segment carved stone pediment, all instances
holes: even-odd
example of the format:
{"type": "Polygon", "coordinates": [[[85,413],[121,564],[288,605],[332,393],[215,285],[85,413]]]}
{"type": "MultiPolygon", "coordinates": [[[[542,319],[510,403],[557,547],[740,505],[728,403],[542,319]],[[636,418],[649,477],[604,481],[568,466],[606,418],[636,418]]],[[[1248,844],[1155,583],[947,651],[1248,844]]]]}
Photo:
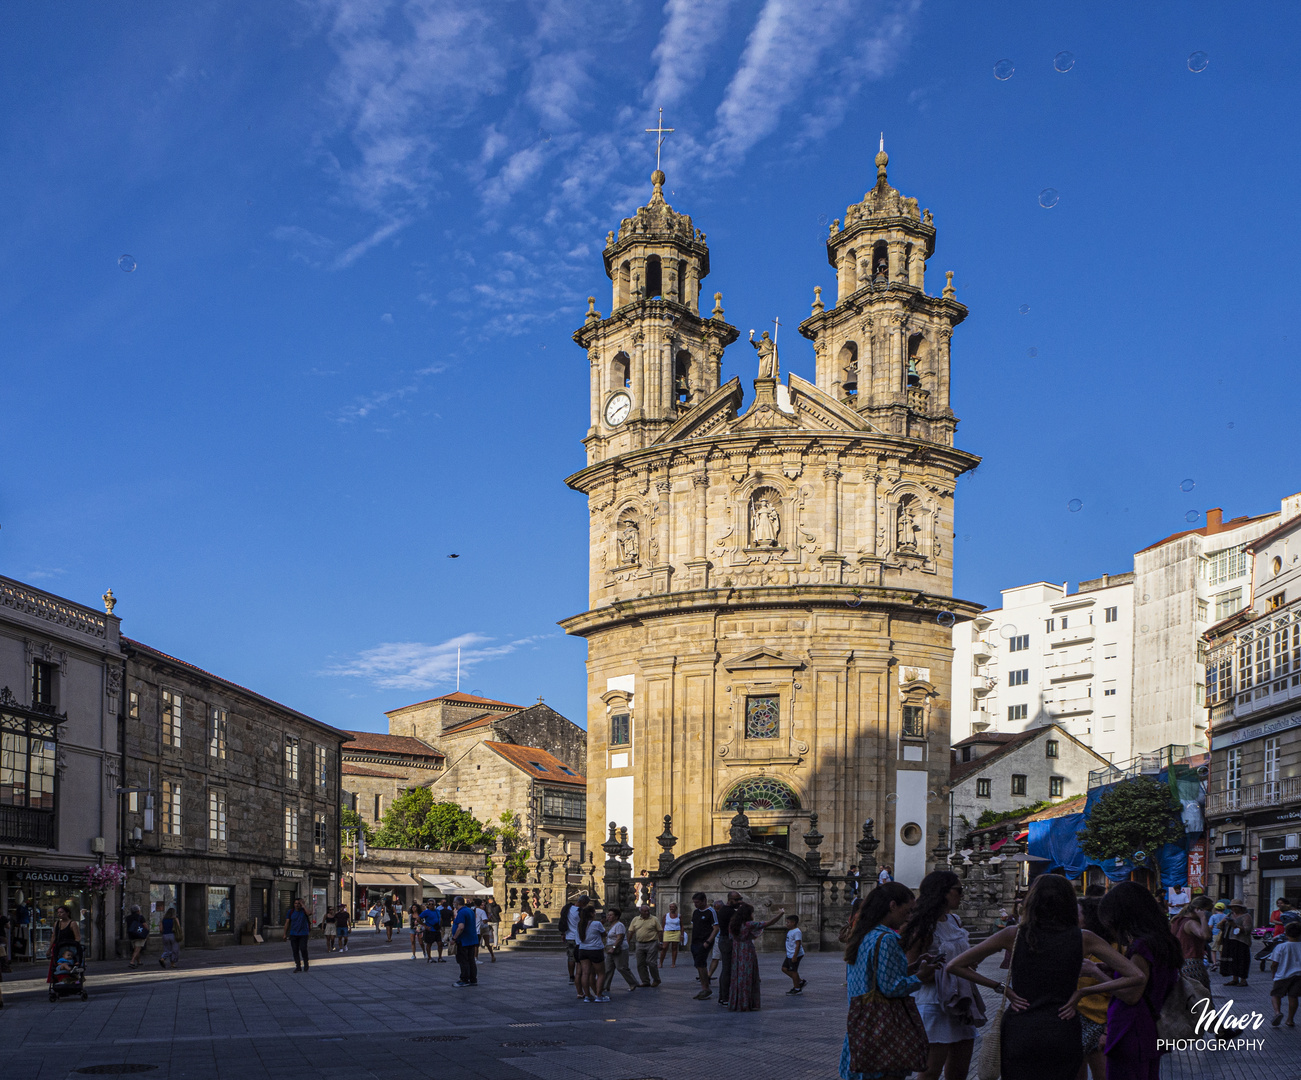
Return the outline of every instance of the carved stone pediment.
{"type": "Polygon", "coordinates": [[[700,437],[717,434],[735,419],[743,400],[743,394],[739,378],[734,378],[698,403],[693,403],[691,410],[671,425],[655,440],[655,444],[681,442],[700,437]]]}
{"type": "Polygon", "coordinates": [[[762,669],[781,669],[800,670],[806,665],[801,660],[784,657],[781,653],[762,648],[724,660],[722,666],[729,671],[738,671],[762,669]]]}

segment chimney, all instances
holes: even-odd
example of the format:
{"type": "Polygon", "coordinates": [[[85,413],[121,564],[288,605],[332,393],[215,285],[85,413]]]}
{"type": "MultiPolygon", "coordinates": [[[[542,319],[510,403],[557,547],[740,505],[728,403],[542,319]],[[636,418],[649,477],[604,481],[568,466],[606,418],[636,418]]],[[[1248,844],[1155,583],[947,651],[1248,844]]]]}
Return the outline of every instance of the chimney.
{"type": "Polygon", "coordinates": [[[1102,576],[1102,587],[1104,588],[1108,587],[1109,583],[1109,574],[1105,572],[1102,576]]]}
{"type": "Polygon", "coordinates": [[[1222,508],[1216,508],[1206,511],[1206,527],[1205,534],[1209,536],[1221,532],[1223,527],[1222,522],[1222,508]]]}

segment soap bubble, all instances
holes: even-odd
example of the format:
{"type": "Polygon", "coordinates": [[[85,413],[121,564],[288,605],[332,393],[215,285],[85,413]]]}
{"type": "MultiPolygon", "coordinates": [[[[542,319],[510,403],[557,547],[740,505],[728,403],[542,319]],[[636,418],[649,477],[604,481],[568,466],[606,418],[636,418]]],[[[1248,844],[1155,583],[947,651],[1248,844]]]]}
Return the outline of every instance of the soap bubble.
{"type": "Polygon", "coordinates": [[[1056,206],[1059,200],[1059,194],[1057,190],[1053,188],[1045,188],[1039,193],[1038,200],[1040,206],[1044,208],[1052,208],[1056,206]]]}
{"type": "Polygon", "coordinates": [[[544,142],[551,142],[552,136],[549,131],[540,128],[538,132],[539,138],[544,142]]]}
{"type": "Polygon", "coordinates": [[[1187,65],[1189,71],[1195,73],[1199,73],[1205,70],[1209,62],[1209,56],[1203,51],[1195,51],[1188,56],[1187,65]]]}
{"type": "Polygon", "coordinates": [[[889,804],[893,804],[898,802],[899,796],[895,793],[889,793],[886,798],[886,802],[889,804]]]}
{"type": "Polygon", "coordinates": [[[1191,492],[1195,486],[1195,481],[1190,478],[1189,479],[1185,479],[1181,482],[1180,487],[1181,491],[1186,492],[1191,492]]]}
{"type": "Polygon", "coordinates": [[[856,592],[854,595],[846,599],[845,603],[852,608],[856,608],[860,606],[862,602],[862,598],[861,594],[856,592]]]}
{"type": "Polygon", "coordinates": [[[1028,349],[1027,354],[1029,358],[1037,358],[1038,353],[1036,347],[1032,347],[1028,349]]]}
{"type": "Polygon", "coordinates": [[[1195,523],[1200,517],[1199,511],[1195,510],[1190,510],[1185,515],[1185,521],[1191,523],[1195,523]]]}
{"type": "Polygon", "coordinates": [[[1226,426],[1229,430],[1230,429],[1234,428],[1234,423],[1232,422],[1228,422],[1226,426]]]}
{"type": "Polygon", "coordinates": [[[1147,856],[1144,851],[1139,850],[1133,853],[1133,859],[1136,863],[1140,863],[1146,860],[1147,856]]]}
{"type": "Polygon", "coordinates": [[[1057,54],[1054,59],[1053,65],[1056,70],[1061,73],[1069,72],[1073,68],[1075,61],[1073,54],[1068,51],[1062,51],[1057,54]]]}
{"type": "Polygon", "coordinates": [[[956,622],[956,615],[950,611],[942,611],[937,616],[937,622],[944,627],[952,627],[956,622]]]}
{"type": "Polygon", "coordinates": [[[1140,633],[1149,633],[1149,625],[1143,624],[1140,628],[1140,633]]]}
{"type": "Polygon", "coordinates": [[[1029,304],[1021,304],[1018,310],[1020,314],[1025,315],[1029,313],[1030,309],[1029,304]]]}
{"type": "Polygon", "coordinates": [[[819,225],[825,227],[829,226],[829,219],[827,214],[819,214],[817,220],[819,225]]]}
{"type": "Polygon", "coordinates": [[[1010,623],[1001,625],[999,633],[1005,639],[1010,639],[1017,636],[1017,627],[1013,624],[1010,623]]]}
{"type": "Polygon", "coordinates": [[[118,264],[121,270],[127,273],[135,272],[137,266],[137,262],[130,254],[124,254],[118,259],[118,264]]]}
{"type": "Polygon", "coordinates": [[[1009,59],[1002,59],[995,64],[993,69],[995,78],[1001,81],[1005,81],[1011,78],[1015,71],[1014,63],[1009,59]]]}
{"type": "Polygon", "coordinates": [[[1067,505],[1068,510],[1073,513],[1078,512],[1082,509],[1083,505],[1082,501],[1077,498],[1070,500],[1067,505]]]}

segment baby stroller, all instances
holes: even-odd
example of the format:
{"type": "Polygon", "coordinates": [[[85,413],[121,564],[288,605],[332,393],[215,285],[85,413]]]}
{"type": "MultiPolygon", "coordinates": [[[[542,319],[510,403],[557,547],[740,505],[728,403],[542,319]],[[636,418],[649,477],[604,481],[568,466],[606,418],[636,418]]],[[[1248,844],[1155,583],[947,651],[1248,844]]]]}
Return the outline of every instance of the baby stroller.
{"type": "Polygon", "coordinates": [[[56,1003],[60,998],[78,994],[83,1002],[89,998],[85,986],[85,973],[83,949],[79,942],[59,947],[53,961],[51,980],[49,987],[49,1000],[56,1003]]]}

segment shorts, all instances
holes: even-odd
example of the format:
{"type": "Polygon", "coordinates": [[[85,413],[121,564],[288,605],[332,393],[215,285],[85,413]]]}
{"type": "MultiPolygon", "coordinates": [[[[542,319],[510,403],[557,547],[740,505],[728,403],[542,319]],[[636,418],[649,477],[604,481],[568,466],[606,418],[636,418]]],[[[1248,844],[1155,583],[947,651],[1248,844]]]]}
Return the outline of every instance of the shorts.
{"type": "Polygon", "coordinates": [[[578,960],[578,952],[577,943],[567,938],[565,942],[567,957],[568,961],[575,962],[578,960]]]}
{"type": "Polygon", "coordinates": [[[1082,1050],[1086,1056],[1100,1050],[1102,1048],[1106,1027],[1105,1023],[1099,1023],[1079,1014],[1081,1030],[1082,1050]]]}
{"type": "Polygon", "coordinates": [[[337,927],[333,924],[327,923],[324,929],[324,933],[326,937],[336,936],[337,927]]]}
{"type": "Polygon", "coordinates": [[[605,954],[603,949],[578,949],[576,952],[576,958],[580,961],[586,961],[596,964],[604,965],[605,954]]]}
{"type": "Polygon", "coordinates": [[[793,974],[798,974],[798,969],[803,955],[799,955],[793,958],[788,957],[784,959],[781,968],[782,972],[787,972],[793,974]]]}
{"type": "Polygon", "coordinates": [[[715,940],[710,953],[710,960],[721,960],[722,958],[720,948],[721,934],[715,940]]]}
{"type": "Polygon", "coordinates": [[[481,942],[486,945],[490,946],[496,942],[496,928],[494,924],[490,923],[485,923],[482,928],[481,933],[481,942]]]}
{"type": "Polygon", "coordinates": [[[425,929],[422,933],[423,944],[429,946],[439,942],[440,938],[438,932],[434,930],[425,929]]]}
{"type": "Polygon", "coordinates": [[[349,936],[350,928],[346,926],[336,926],[336,936],[340,938],[346,938],[349,936]]]}
{"type": "Polygon", "coordinates": [[[693,942],[691,945],[691,952],[693,959],[694,966],[697,968],[707,968],[711,949],[711,945],[704,943],[698,943],[693,942]]]}
{"type": "Polygon", "coordinates": [[[1275,997],[1285,997],[1296,998],[1301,997],[1301,974],[1274,981],[1271,987],[1270,996],[1275,997]]]}

